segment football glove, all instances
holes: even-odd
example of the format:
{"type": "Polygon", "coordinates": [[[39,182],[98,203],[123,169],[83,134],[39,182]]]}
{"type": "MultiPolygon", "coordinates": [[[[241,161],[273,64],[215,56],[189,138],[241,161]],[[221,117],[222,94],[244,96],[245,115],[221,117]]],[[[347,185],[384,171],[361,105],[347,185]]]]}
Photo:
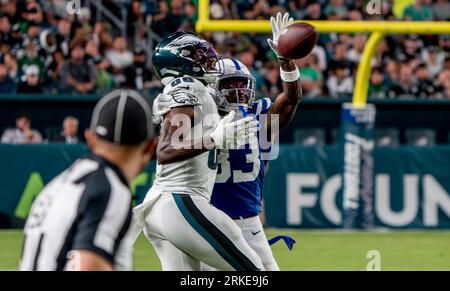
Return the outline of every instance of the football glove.
{"type": "Polygon", "coordinates": [[[252,140],[256,138],[256,134],[258,130],[258,121],[254,121],[252,117],[248,117],[240,119],[236,121],[232,121],[235,115],[235,111],[231,111],[230,113],[220,120],[217,126],[211,134],[210,137],[214,142],[215,148],[220,149],[238,149],[247,144],[252,140]]]}

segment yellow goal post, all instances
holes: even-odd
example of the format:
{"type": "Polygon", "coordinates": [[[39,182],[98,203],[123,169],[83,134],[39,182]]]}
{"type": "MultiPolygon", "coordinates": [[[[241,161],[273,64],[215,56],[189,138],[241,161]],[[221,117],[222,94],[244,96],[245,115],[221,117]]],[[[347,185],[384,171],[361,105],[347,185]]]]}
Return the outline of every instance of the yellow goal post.
{"type": "MultiPolygon", "coordinates": [[[[371,69],[370,61],[375,53],[376,47],[386,34],[450,34],[450,22],[412,21],[295,21],[308,23],[314,26],[319,33],[370,33],[370,37],[366,43],[361,59],[358,66],[355,81],[355,85],[352,102],[354,107],[363,107],[367,104],[368,85],[371,69]]],[[[198,20],[196,23],[196,31],[200,33],[205,32],[224,31],[254,33],[270,33],[271,29],[269,20],[210,20],[209,13],[210,0],[198,0],[198,20]]]]}

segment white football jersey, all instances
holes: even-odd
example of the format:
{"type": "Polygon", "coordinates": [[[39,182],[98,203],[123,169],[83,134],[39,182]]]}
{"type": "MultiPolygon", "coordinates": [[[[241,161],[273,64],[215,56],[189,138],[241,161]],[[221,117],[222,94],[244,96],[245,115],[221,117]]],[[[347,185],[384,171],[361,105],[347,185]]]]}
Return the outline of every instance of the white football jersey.
{"type": "MultiPolygon", "coordinates": [[[[156,112],[166,112],[172,108],[184,106],[194,106],[196,111],[195,124],[190,132],[185,139],[199,139],[210,135],[217,125],[220,119],[216,105],[211,95],[212,89],[195,79],[190,77],[180,77],[169,83],[155,101],[154,109],[157,108],[156,112]]],[[[216,151],[211,150],[191,158],[177,162],[165,164],[157,164],[156,178],[153,186],[165,192],[192,194],[196,194],[204,196],[209,199],[211,195],[217,170],[216,151]]]]}

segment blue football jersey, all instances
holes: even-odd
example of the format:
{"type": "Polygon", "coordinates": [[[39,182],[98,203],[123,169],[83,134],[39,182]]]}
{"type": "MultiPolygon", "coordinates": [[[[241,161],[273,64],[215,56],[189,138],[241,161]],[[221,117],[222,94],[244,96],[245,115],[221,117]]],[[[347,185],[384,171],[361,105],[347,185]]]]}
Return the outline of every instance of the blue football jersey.
{"type": "MultiPolygon", "coordinates": [[[[217,208],[221,210],[233,218],[255,216],[259,214],[261,210],[261,204],[264,174],[267,161],[261,160],[261,153],[264,149],[250,149],[248,145],[243,149],[235,150],[220,150],[218,156],[218,170],[211,199],[211,203],[217,208]]],[[[252,107],[245,114],[252,115],[259,119],[260,114],[266,114],[272,105],[271,99],[267,98],[256,100],[252,107]]],[[[265,151],[271,150],[267,148],[265,151]]]]}

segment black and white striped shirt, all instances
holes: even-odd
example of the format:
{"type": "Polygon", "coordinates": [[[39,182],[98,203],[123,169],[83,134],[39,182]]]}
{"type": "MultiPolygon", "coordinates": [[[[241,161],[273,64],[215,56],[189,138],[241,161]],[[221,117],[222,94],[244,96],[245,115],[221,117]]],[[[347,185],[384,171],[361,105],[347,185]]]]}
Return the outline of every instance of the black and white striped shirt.
{"type": "MultiPolygon", "coordinates": [[[[113,164],[98,156],[93,156],[77,160],[73,165],[50,182],[39,195],[33,204],[25,226],[25,233],[22,257],[20,266],[20,270],[64,270],[68,261],[68,257],[76,254],[76,250],[87,250],[92,251],[102,256],[112,263],[116,270],[132,270],[132,253],[131,244],[127,243],[128,237],[127,233],[131,220],[131,193],[127,182],[122,172],[113,164]]],[[[76,265],[76,260],[72,260],[76,265]]]]}

